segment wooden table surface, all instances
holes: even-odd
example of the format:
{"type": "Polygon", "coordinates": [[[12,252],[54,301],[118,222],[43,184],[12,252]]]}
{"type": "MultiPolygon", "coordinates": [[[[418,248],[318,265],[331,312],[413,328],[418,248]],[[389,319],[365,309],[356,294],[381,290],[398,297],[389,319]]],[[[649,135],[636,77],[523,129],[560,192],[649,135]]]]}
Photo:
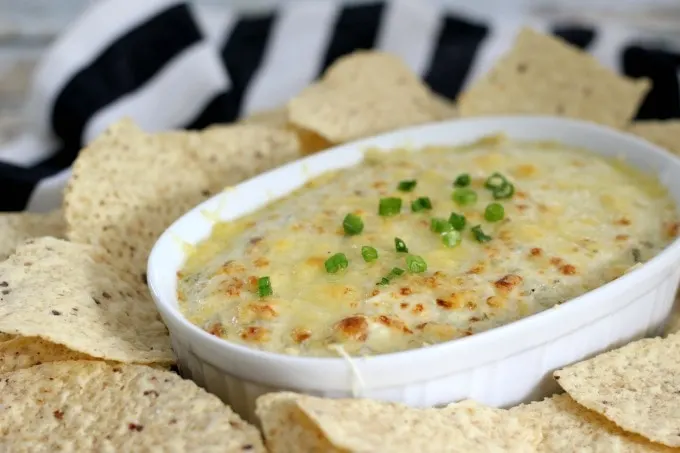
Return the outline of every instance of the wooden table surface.
{"type": "MultiPolygon", "coordinates": [[[[69,24],[90,4],[99,0],[0,0],[0,145],[15,136],[22,127],[22,106],[29,86],[33,68],[42,54],[58,34],[67,29],[69,24]]],[[[680,0],[477,0],[473,3],[466,0],[432,0],[460,9],[483,14],[525,13],[548,19],[569,19],[596,20],[602,18],[623,22],[629,26],[660,35],[672,35],[680,41],[680,0]]],[[[228,9],[254,11],[285,2],[285,0],[195,0],[195,10],[200,20],[206,20],[215,15],[226,14],[228,9]]],[[[355,3],[363,0],[349,0],[355,3]]]]}

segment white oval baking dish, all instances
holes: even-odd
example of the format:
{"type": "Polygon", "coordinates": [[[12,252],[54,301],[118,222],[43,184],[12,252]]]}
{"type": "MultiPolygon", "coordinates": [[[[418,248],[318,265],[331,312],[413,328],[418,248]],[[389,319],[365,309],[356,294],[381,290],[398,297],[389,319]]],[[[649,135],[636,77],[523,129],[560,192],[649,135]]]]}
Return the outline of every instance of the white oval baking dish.
{"type": "Polygon", "coordinates": [[[515,139],[552,140],[586,148],[603,155],[621,156],[638,168],[656,174],[680,207],[680,159],[641,139],[590,123],[546,117],[492,117],[475,119],[457,120],[406,129],[334,148],[305,158],[256,177],[206,201],[176,221],[157,241],[148,261],[148,282],[158,308],[169,330],[182,373],[221,398],[247,419],[253,420],[254,401],[260,394],[281,389],[331,397],[349,397],[358,392],[358,396],[404,403],[415,406],[435,406],[469,397],[492,406],[503,407],[540,398],[556,390],[551,371],[631,340],[659,332],[669,315],[680,276],[680,240],[676,240],[648,263],[612,282],[559,306],[504,326],[471,336],[420,349],[357,359],[295,357],[252,349],[218,339],[187,321],[178,310],[176,295],[176,273],[185,260],[185,249],[177,239],[195,244],[209,235],[215,214],[222,220],[234,219],[294,190],[310,179],[326,171],[354,165],[362,159],[362,151],[369,147],[391,148],[465,144],[487,135],[502,132],[515,139]]]}

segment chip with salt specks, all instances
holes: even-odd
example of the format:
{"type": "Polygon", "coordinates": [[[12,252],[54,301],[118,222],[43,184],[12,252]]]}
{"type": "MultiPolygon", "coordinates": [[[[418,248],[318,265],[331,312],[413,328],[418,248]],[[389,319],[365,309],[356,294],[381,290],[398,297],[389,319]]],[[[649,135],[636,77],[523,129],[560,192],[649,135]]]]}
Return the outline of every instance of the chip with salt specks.
{"type": "Polygon", "coordinates": [[[442,119],[442,104],[407,66],[398,57],[379,52],[359,51],[339,59],[325,73],[321,81],[305,89],[288,103],[288,118],[293,125],[315,133],[332,143],[341,143],[409,126],[442,119]]]}
{"type": "Polygon", "coordinates": [[[194,141],[192,151],[210,178],[211,188],[215,192],[293,160],[301,156],[300,144],[295,133],[286,129],[257,124],[235,124],[227,125],[213,126],[200,133],[198,140],[194,141]]]}
{"type": "Polygon", "coordinates": [[[28,239],[43,236],[50,236],[62,238],[65,234],[65,223],[62,210],[57,210],[47,213],[30,213],[26,212],[10,213],[4,213],[0,214],[0,262],[12,254],[16,246],[28,239]]]}
{"type": "Polygon", "coordinates": [[[105,251],[97,247],[47,237],[33,240],[17,247],[15,254],[0,264],[0,332],[28,337],[38,337],[55,344],[63,345],[72,351],[103,359],[122,362],[168,364],[174,362],[168,334],[145,287],[135,284],[132,277],[127,277],[109,263],[105,251]]]}
{"type": "Polygon", "coordinates": [[[680,120],[653,121],[638,121],[634,122],[628,127],[627,131],[631,133],[639,136],[675,154],[680,155],[680,120]]]}
{"type": "Polygon", "coordinates": [[[635,115],[639,106],[651,85],[647,79],[635,80],[618,75],[603,66],[590,55],[558,38],[550,36],[525,28],[519,34],[512,49],[496,63],[492,69],[460,96],[458,106],[461,117],[493,115],[513,115],[517,114],[548,115],[576,118],[623,129],[635,115]]]}
{"type": "Polygon", "coordinates": [[[299,408],[324,434],[327,439],[340,451],[357,452],[448,452],[452,453],[478,451],[528,452],[533,450],[541,439],[537,427],[523,427],[516,417],[504,410],[486,407],[470,401],[454,404],[442,409],[416,409],[399,404],[360,399],[326,399],[298,394],[296,403],[299,408]]]}
{"type": "Polygon", "coordinates": [[[0,383],[0,450],[16,452],[53,451],[107,451],[128,452],[139,451],[250,453],[265,453],[264,447],[257,429],[243,421],[215,396],[173,373],[139,365],[114,365],[91,361],[67,361],[45,364],[4,375],[0,383]]]}
{"type": "Polygon", "coordinates": [[[158,236],[176,219],[211,194],[209,177],[195,156],[189,151],[197,137],[196,133],[174,132],[147,135],[129,120],[123,120],[111,126],[80,153],[73,166],[73,172],[64,193],[64,213],[67,224],[67,238],[72,241],[102,246],[109,252],[116,264],[143,279],[149,252],[158,236]]]}
{"type": "Polygon", "coordinates": [[[298,394],[286,392],[264,394],[256,400],[256,414],[260,420],[268,451],[272,453],[339,453],[344,452],[331,444],[320,429],[303,413],[297,405],[298,394]]]}
{"type": "Polygon", "coordinates": [[[585,407],[601,414],[625,430],[630,432],[639,434],[653,441],[675,447],[680,447],[680,334],[674,334],[664,338],[644,339],[557,371],[554,374],[560,385],[577,402],[585,407]]]}
{"type": "Polygon", "coordinates": [[[511,413],[519,417],[523,424],[529,426],[538,426],[541,432],[542,439],[535,451],[539,453],[565,453],[578,452],[607,453],[611,452],[622,453],[670,453],[678,450],[653,443],[638,435],[627,433],[605,418],[585,408],[574,401],[566,394],[552,396],[542,401],[510,408],[511,413]]]}
{"type": "Polygon", "coordinates": [[[10,338],[0,342],[0,374],[27,368],[44,363],[69,360],[91,360],[93,358],[85,354],[75,352],[62,345],[49,342],[37,337],[9,336],[10,338]]]}

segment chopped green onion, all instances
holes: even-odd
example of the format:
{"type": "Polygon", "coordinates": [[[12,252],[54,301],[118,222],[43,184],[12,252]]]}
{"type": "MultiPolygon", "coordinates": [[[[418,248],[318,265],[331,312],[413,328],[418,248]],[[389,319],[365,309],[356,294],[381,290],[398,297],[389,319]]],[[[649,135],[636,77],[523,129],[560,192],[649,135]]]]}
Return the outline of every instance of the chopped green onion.
{"type": "Polygon", "coordinates": [[[402,201],[400,198],[392,197],[386,198],[381,198],[379,202],[379,216],[393,216],[399,214],[401,209],[402,201]]]}
{"type": "Polygon", "coordinates": [[[376,284],[383,286],[388,284],[395,278],[402,275],[405,271],[401,268],[395,267],[389,272],[387,276],[381,278],[381,280],[376,284]]]}
{"type": "Polygon", "coordinates": [[[430,210],[432,209],[432,205],[431,201],[429,197],[420,197],[412,202],[411,206],[411,210],[414,212],[418,212],[424,210],[430,210]]]}
{"type": "Polygon", "coordinates": [[[484,186],[488,189],[495,189],[499,188],[508,182],[507,178],[501,174],[496,172],[490,176],[486,179],[484,186]]]}
{"type": "Polygon", "coordinates": [[[421,273],[427,271],[427,264],[423,258],[419,256],[415,255],[410,255],[406,257],[406,262],[409,272],[414,273],[421,273]]]}
{"type": "Polygon", "coordinates": [[[482,230],[481,225],[478,225],[473,227],[472,228],[471,230],[473,235],[478,242],[483,243],[490,241],[492,238],[484,233],[482,230]]]}
{"type": "Polygon", "coordinates": [[[440,218],[432,218],[430,228],[432,232],[439,233],[443,233],[451,230],[453,227],[446,219],[440,218]]]}
{"type": "Polygon", "coordinates": [[[477,194],[472,189],[466,188],[460,188],[453,191],[452,198],[458,205],[463,206],[473,204],[477,201],[477,194]]]}
{"type": "Polygon", "coordinates": [[[336,273],[340,270],[347,268],[349,263],[347,258],[344,253],[337,253],[329,257],[325,262],[325,268],[327,272],[332,274],[336,273]]]}
{"type": "Polygon", "coordinates": [[[395,248],[397,252],[402,252],[407,253],[408,249],[405,243],[401,238],[395,237],[394,241],[395,245],[395,248]]]}
{"type": "Polygon", "coordinates": [[[368,246],[362,246],[361,251],[362,256],[365,262],[370,262],[374,261],[378,259],[378,252],[374,247],[368,246]]]}
{"type": "Polygon", "coordinates": [[[363,230],[364,226],[362,219],[358,216],[350,213],[346,215],[343,221],[343,226],[344,230],[347,235],[356,235],[360,234],[363,230]]]}
{"type": "Polygon", "coordinates": [[[405,192],[410,192],[415,188],[417,184],[417,180],[405,180],[398,183],[398,190],[405,192]]]}
{"type": "Polygon", "coordinates": [[[484,215],[485,219],[489,222],[496,222],[502,220],[504,217],[504,209],[502,205],[498,203],[491,203],[486,207],[484,215]]]}
{"type": "Polygon", "coordinates": [[[471,182],[471,178],[469,174],[465,173],[466,174],[461,174],[455,179],[454,184],[455,187],[465,187],[469,186],[471,182]]]}
{"type": "Polygon", "coordinates": [[[464,215],[455,213],[456,212],[452,212],[449,218],[448,222],[453,228],[454,229],[458,231],[462,231],[464,228],[466,224],[466,218],[464,215]]]}
{"type": "Polygon", "coordinates": [[[442,241],[447,247],[451,248],[455,247],[461,243],[462,239],[461,232],[454,230],[442,234],[442,241]]]}
{"type": "Polygon", "coordinates": [[[259,297],[265,297],[273,295],[273,290],[271,286],[270,277],[266,276],[258,278],[257,282],[258,292],[259,297]]]}
{"type": "Polygon", "coordinates": [[[493,189],[492,194],[495,199],[507,199],[512,197],[514,193],[514,187],[512,183],[507,182],[500,187],[493,189]]]}

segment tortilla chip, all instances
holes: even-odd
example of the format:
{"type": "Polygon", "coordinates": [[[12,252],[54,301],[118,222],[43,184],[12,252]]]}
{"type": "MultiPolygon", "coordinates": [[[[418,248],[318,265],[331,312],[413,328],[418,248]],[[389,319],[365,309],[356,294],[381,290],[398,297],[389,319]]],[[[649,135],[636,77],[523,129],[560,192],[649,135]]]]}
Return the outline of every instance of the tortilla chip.
{"type": "Polygon", "coordinates": [[[285,106],[274,109],[266,110],[254,113],[240,119],[237,123],[244,124],[252,124],[272,127],[285,128],[288,122],[287,113],[285,106]]]}
{"type": "Polygon", "coordinates": [[[121,362],[170,364],[174,360],[167,331],[146,289],[131,283],[133,279],[120,274],[119,270],[109,263],[105,251],[93,246],[71,243],[53,238],[38,238],[18,247],[14,255],[0,264],[0,331],[8,334],[39,337],[45,340],[93,357],[121,362]]]}
{"type": "Polygon", "coordinates": [[[260,419],[267,448],[270,453],[342,453],[343,451],[333,446],[319,429],[299,408],[296,403],[298,395],[293,392],[267,393],[256,400],[256,414],[260,419]]]}
{"type": "Polygon", "coordinates": [[[12,213],[0,213],[0,261],[7,259],[14,251],[15,247],[20,244],[29,239],[42,236],[50,236],[63,238],[65,234],[65,223],[62,210],[56,210],[49,213],[30,213],[26,212],[12,213]]]}
{"type": "Polygon", "coordinates": [[[188,150],[196,139],[197,134],[176,132],[159,134],[146,134],[127,119],[115,124],[81,151],[73,166],[73,173],[64,193],[64,209],[67,225],[67,236],[71,241],[102,246],[110,253],[118,266],[136,274],[142,280],[145,272],[149,252],[158,236],[177,218],[210,195],[210,181],[197,160],[188,150]]]}
{"type": "Polygon", "coordinates": [[[635,134],[675,154],[680,155],[680,120],[666,120],[664,121],[640,121],[634,122],[627,128],[628,132],[635,134]]]}
{"type": "Polygon", "coordinates": [[[452,453],[460,452],[483,451],[525,452],[533,450],[541,439],[536,427],[526,428],[520,425],[518,419],[504,410],[485,407],[470,401],[454,404],[442,409],[417,409],[398,404],[359,399],[326,399],[303,395],[287,394],[282,400],[296,399],[297,406],[323,433],[330,442],[341,451],[356,452],[439,452],[444,451],[452,453]]]}
{"type": "Polygon", "coordinates": [[[460,97],[458,105],[461,117],[493,115],[511,115],[520,114],[561,116],[581,119],[622,129],[635,115],[639,106],[652,84],[646,79],[635,80],[620,76],[602,66],[590,55],[553,36],[544,35],[529,29],[522,29],[511,51],[499,60],[489,73],[484,76],[460,97]]]}
{"type": "Polygon", "coordinates": [[[433,98],[434,111],[438,119],[443,120],[455,118],[459,116],[457,107],[454,102],[444,97],[437,94],[433,94],[433,98]]]}
{"type": "Polygon", "coordinates": [[[65,346],[49,342],[36,337],[29,337],[15,336],[8,340],[0,342],[0,374],[14,371],[50,362],[72,360],[92,360],[93,358],[85,354],[72,351],[65,346]]]}
{"type": "Polygon", "coordinates": [[[0,382],[0,403],[4,409],[0,413],[0,450],[13,452],[32,451],[39,445],[41,451],[171,451],[176,452],[191,451],[231,453],[265,453],[258,430],[243,421],[215,396],[173,373],[138,365],[110,365],[102,362],[82,361],[70,361],[45,364],[5,375],[0,382]]]}
{"type": "Polygon", "coordinates": [[[523,424],[530,426],[538,426],[542,434],[542,440],[536,449],[536,453],[606,452],[629,453],[670,453],[677,450],[657,444],[654,444],[639,436],[625,432],[605,418],[581,406],[572,400],[567,394],[553,396],[542,401],[520,406],[510,409],[511,413],[519,417],[523,424]]]}
{"type": "Polygon", "coordinates": [[[408,126],[434,121],[441,115],[441,103],[437,102],[430,91],[398,57],[384,53],[360,51],[338,59],[326,72],[321,81],[305,89],[288,103],[288,116],[291,123],[297,127],[316,133],[331,143],[337,144],[408,126]]]}
{"type": "Polygon", "coordinates": [[[562,388],[567,391],[574,400],[585,407],[601,414],[625,430],[630,432],[639,434],[653,441],[675,447],[680,446],[680,334],[675,334],[665,338],[643,339],[555,372],[555,376],[562,388]]]}
{"type": "Polygon", "coordinates": [[[211,189],[215,192],[293,160],[301,156],[300,144],[294,132],[285,129],[253,124],[245,125],[231,125],[213,126],[202,132],[198,141],[194,142],[193,152],[198,160],[203,166],[211,181],[211,189]]]}

